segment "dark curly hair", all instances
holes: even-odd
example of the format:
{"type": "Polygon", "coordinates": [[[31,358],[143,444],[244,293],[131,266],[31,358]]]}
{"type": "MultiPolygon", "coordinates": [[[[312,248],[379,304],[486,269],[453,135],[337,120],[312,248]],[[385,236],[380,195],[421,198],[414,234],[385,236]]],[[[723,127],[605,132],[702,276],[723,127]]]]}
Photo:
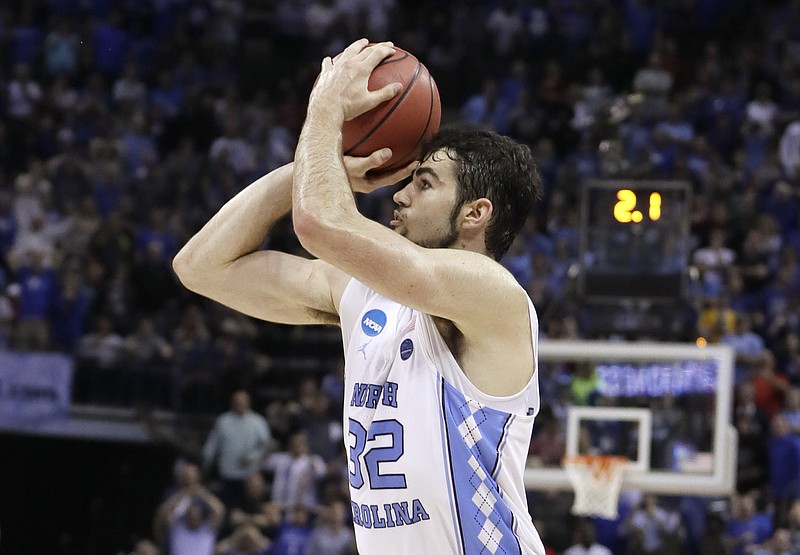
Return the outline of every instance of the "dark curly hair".
{"type": "Polygon", "coordinates": [[[509,248],[515,237],[524,225],[533,203],[541,195],[541,177],[530,150],[527,146],[490,130],[451,126],[443,128],[424,145],[420,160],[424,160],[437,153],[443,153],[455,162],[455,172],[458,183],[457,201],[454,207],[453,218],[464,203],[483,198],[491,200],[493,212],[486,231],[485,245],[490,256],[499,261],[509,248]]]}

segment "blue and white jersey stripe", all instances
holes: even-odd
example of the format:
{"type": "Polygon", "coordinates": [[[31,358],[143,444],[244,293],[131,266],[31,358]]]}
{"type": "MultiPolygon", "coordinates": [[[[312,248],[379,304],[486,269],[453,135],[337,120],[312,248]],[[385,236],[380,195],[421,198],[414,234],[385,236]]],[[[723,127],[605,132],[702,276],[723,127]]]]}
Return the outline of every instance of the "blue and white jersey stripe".
{"type": "Polygon", "coordinates": [[[465,552],[472,554],[521,554],[521,549],[513,529],[513,514],[504,499],[495,477],[502,463],[502,449],[507,439],[507,426],[513,419],[513,415],[492,409],[467,398],[450,384],[442,379],[442,390],[445,425],[450,447],[449,457],[452,485],[455,492],[465,552]]]}

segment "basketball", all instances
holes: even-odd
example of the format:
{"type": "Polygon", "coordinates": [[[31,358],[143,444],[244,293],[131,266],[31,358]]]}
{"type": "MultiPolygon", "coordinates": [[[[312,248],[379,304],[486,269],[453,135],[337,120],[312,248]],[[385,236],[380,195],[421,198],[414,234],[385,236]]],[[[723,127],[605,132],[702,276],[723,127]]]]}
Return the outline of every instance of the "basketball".
{"type": "Polygon", "coordinates": [[[421,144],[438,130],[441,119],[441,107],[439,93],[435,82],[425,66],[412,54],[400,48],[395,47],[396,52],[381,62],[372,72],[368,85],[370,90],[375,90],[394,82],[401,82],[404,88],[396,97],[345,123],[343,127],[343,154],[350,156],[366,157],[378,149],[389,147],[392,151],[392,157],[375,171],[383,173],[400,169],[415,159],[419,153],[421,144]]]}

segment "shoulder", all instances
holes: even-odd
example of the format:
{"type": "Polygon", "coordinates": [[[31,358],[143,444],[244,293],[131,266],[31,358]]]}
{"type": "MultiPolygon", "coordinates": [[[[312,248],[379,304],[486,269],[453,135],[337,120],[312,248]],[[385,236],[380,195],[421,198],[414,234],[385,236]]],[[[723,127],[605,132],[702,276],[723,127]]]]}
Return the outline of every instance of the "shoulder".
{"type": "MultiPolygon", "coordinates": [[[[469,279],[475,275],[479,280],[479,286],[475,292],[477,299],[470,299],[485,304],[490,312],[494,312],[505,318],[511,316],[508,311],[516,307],[518,315],[527,318],[529,298],[528,294],[508,269],[498,262],[485,255],[474,253],[465,253],[460,262],[465,268],[465,274],[469,274],[470,278],[466,277],[462,279],[469,279]]],[[[454,281],[460,279],[455,277],[454,281]]]]}
{"type": "Polygon", "coordinates": [[[267,427],[267,422],[264,416],[255,411],[251,411],[248,415],[248,420],[259,427],[267,427]]]}
{"type": "Polygon", "coordinates": [[[230,413],[223,413],[219,415],[218,415],[216,419],[215,420],[215,424],[216,426],[220,426],[224,424],[228,419],[228,414],[230,413]]]}

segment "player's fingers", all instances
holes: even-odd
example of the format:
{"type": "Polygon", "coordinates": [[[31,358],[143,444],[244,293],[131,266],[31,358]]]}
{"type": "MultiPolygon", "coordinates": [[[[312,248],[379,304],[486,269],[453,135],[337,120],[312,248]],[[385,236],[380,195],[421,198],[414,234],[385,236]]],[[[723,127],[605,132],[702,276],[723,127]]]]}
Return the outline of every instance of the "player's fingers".
{"type": "Polygon", "coordinates": [[[391,158],[392,152],[389,148],[384,148],[376,151],[365,157],[344,156],[344,161],[349,173],[357,175],[365,175],[369,170],[374,169],[379,167],[391,158]]]}
{"type": "Polygon", "coordinates": [[[322,61],[321,66],[321,70],[324,70],[323,71],[327,68],[332,66],[333,65],[333,61],[330,56],[326,56],[322,61]]]}
{"type": "Polygon", "coordinates": [[[371,69],[373,69],[379,65],[384,59],[392,55],[396,52],[391,42],[383,42],[377,44],[371,45],[365,48],[360,54],[364,59],[365,64],[371,69]]]}
{"type": "Polygon", "coordinates": [[[374,152],[368,156],[365,160],[366,163],[364,168],[365,172],[371,169],[378,168],[392,157],[392,153],[391,149],[387,148],[383,148],[374,152]]]}
{"type": "Polygon", "coordinates": [[[385,176],[381,175],[381,181],[382,181],[388,184],[394,184],[399,182],[410,176],[419,165],[419,161],[413,161],[406,166],[402,168],[387,174],[385,176]]]}
{"type": "Polygon", "coordinates": [[[350,58],[354,56],[363,50],[367,45],[369,41],[365,38],[361,38],[353,42],[340,53],[337,58],[345,59],[350,58]]]}
{"type": "Polygon", "coordinates": [[[389,100],[395,97],[402,91],[403,87],[402,83],[398,82],[391,83],[375,91],[372,91],[370,94],[373,99],[376,106],[381,103],[389,100]]]}

